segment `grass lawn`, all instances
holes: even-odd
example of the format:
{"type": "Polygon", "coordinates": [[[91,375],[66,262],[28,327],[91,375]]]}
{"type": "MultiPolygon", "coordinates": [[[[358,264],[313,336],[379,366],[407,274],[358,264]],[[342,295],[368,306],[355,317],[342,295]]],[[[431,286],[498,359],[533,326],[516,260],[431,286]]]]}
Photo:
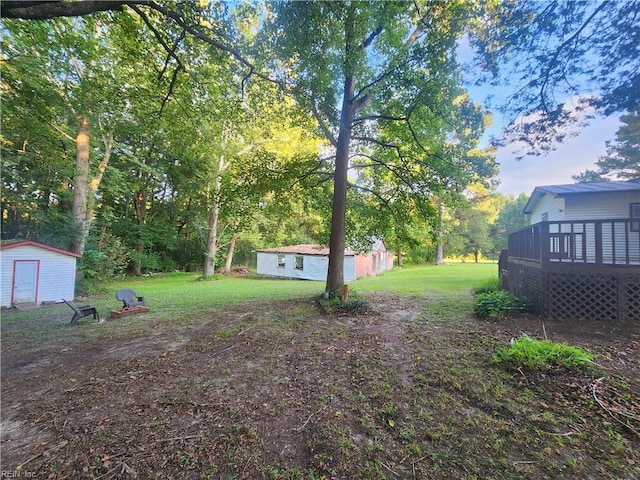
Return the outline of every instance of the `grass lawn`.
{"type": "MultiPolygon", "coordinates": [[[[197,274],[176,274],[131,278],[106,285],[108,300],[121,288],[132,288],[148,299],[150,304],[160,309],[175,310],[206,307],[254,299],[285,299],[312,295],[320,295],[324,290],[325,282],[256,278],[258,277],[224,277],[214,280],[202,281],[197,274]]],[[[376,277],[365,277],[349,284],[350,291],[361,292],[373,292],[380,291],[406,295],[452,297],[468,294],[473,286],[489,278],[497,276],[497,263],[455,263],[447,266],[414,266],[395,269],[376,277]]],[[[100,305],[104,304],[103,299],[95,298],[96,303],[100,305]]]]}
{"type": "Polygon", "coordinates": [[[131,279],[106,285],[106,292],[83,301],[97,307],[103,317],[118,306],[113,292],[122,287],[132,288],[147,299],[150,312],[98,324],[86,317],[76,327],[68,324],[72,312],[64,304],[23,312],[5,312],[2,321],[2,470],[18,469],[37,478],[298,479],[549,479],[562,478],[625,479],[640,478],[640,331],[632,326],[582,322],[575,324],[545,321],[525,315],[495,322],[472,317],[472,287],[496,276],[496,264],[454,264],[442,267],[409,267],[350,283],[350,290],[371,308],[363,313],[324,312],[316,303],[325,283],[234,277],[199,282],[196,275],[174,274],[131,279]],[[595,365],[587,370],[508,368],[493,361],[496,352],[522,333],[538,338],[544,333],[552,339],[576,345],[595,355],[595,365]]]}
{"type": "MultiPolygon", "coordinates": [[[[88,299],[77,301],[83,304],[89,303],[97,308],[101,317],[108,317],[111,311],[122,306],[115,298],[115,292],[122,288],[132,288],[140,295],[144,296],[149,307],[153,309],[155,317],[170,318],[199,309],[215,307],[221,305],[259,299],[267,300],[288,299],[306,296],[319,296],[324,290],[325,282],[259,278],[254,276],[244,277],[221,277],[209,280],[202,280],[200,274],[174,273],[139,277],[131,277],[101,285],[102,293],[93,295],[88,299]]],[[[376,277],[365,277],[349,284],[350,291],[358,293],[385,292],[423,297],[451,298],[462,298],[468,300],[472,287],[490,278],[497,276],[497,263],[453,263],[446,266],[413,266],[395,269],[376,277]]],[[[41,315],[48,316],[53,309],[62,315],[72,310],[62,304],[42,309],[16,313],[4,318],[4,322],[14,322],[26,319],[34,319],[41,315]]]]}

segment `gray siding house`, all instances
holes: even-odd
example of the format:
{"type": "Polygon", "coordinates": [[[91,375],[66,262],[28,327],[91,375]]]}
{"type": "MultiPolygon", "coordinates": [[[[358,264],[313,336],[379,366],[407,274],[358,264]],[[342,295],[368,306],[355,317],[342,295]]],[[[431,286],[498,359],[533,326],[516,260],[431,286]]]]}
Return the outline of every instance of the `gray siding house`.
{"type": "Polygon", "coordinates": [[[500,263],[500,274],[510,293],[527,296],[542,315],[557,318],[583,318],[611,320],[640,320],[640,182],[603,182],[568,185],[541,186],[535,188],[523,212],[530,219],[530,226],[509,235],[508,249],[502,252],[500,263]]]}

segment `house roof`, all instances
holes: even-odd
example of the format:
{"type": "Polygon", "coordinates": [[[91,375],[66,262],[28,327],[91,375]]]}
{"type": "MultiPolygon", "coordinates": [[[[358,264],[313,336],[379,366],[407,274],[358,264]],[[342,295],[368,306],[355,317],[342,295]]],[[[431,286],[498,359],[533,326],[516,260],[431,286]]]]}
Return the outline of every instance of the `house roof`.
{"type": "Polygon", "coordinates": [[[3,241],[0,246],[0,250],[6,250],[22,246],[32,246],[45,249],[51,251],[62,254],[78,258],[82,258],[82,254],[72,252],[52,246],[30,240],[11,240],[7,241],[3,241]]]}
{"type": "Polygon", "coordinates": [[[613,182],[605,182],[583,183],[559,185],[539,186],[535,188],[523,210],[523,214],[530,214],[535,204],[546,194],[550,194],[556,197],[563,197],[575,194],[606,193],[613,192],[623,192],[636,191],[640,192],[640,182],[632,182],[617,181],[613,182]]]}
{"type": "MultiPolygon", "coordinates": [[[[296,245],[261,249],[257,250],[258,252],[279,253],[285,253],[305,255],[316,255],[325,256],[329,255],[329,248],[314,244],[299,244],[301,245],[296,245]]],[[[355,252],[348,248],[344,250],[346,256],[350,256],[355,255],[355,252]]]]}

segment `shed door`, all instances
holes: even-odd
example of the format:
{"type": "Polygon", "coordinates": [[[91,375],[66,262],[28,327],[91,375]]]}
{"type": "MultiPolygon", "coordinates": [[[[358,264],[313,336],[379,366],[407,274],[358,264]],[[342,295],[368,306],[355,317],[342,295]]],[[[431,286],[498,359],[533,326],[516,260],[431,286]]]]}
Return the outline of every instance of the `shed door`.
{"type": "Polygon", "coordinates": [[[38,266],[39,261],[15,261],[14,266],[13,296],[12,303],[32,303],[36,301],[38,266]]]}

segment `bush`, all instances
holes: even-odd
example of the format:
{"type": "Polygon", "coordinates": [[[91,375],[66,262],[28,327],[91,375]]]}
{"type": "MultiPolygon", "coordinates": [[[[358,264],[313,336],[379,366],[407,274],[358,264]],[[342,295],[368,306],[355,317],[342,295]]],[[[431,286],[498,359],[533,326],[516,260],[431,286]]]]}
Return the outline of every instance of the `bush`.
{"type": "Polygon", "coordinates": [[[359,297],[358,293],[354,291],[351,291],[347,300],[343,302],[339,296],[331,295],[327,298],[323,295],[322,297],[321,304],[328,314],[337,312],[345,314],[352,314],[356,315],[369,313],[373,311],[368,301],[359,297]]]}
{"type": "Polygon", "coordinates": [[[127,265],[129,261],[127,250],[119,238],[109,233],[104,232],[97,238],[89,237],[79,268],[87,279],[101,281],[107,280],[124,274],[127,265]]]}
{"type": "Polygon", "coordinates": [[[493,292],[485,293],[478,295],[474,307],[474,311],[477,316],[481,318],[493,317],[496,318],[501,318],[513,313],[520,313],[528,311],[530,307],[530,303],[528,299],[524,297],[518,297],[504,291],[495,291],[493,292]]]}
{"type": "Polygon", "coordinates": [[[518,339],[512,340],[510,347],[499,350],[493,357],[495,362],[502,363],[508,363],[517,367],[522,366],[531,369],[542,370],[560,367],[569,369],[576,368],[592,367],[594,355],[587,352],[578,347],[571,346],[566,344],[547,340],[538,340],[534,339],[523,333],[518,339]]]}
{"type": "Polygon", "coordinates": [[[485,293],[490,293],[503,290],[502,280],[498,277],[494,277],[484,281],[480,284],[474,287],[473,292],[478,295],[485,293]]]}

